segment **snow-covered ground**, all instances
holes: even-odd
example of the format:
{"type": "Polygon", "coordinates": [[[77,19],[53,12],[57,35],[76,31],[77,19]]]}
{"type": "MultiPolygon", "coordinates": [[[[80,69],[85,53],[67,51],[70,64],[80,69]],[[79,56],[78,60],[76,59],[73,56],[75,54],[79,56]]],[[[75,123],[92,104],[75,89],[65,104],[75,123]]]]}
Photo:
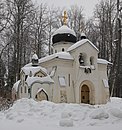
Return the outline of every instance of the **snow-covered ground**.
{"type": "Polygon", "coordinates": [[[5,111],[1,111],[0,114],[0,130],[51,130],[83,130],[81,129],[90,130],[108,130],[106,129],[115,130],[122,130],[122,99],[118,98],[111,98],[111,101],[109,102],[105,105],[97,105],[77,104],[64,104],[66,103],[56,104],[51,102],[45,101],[37,102],[31,99],[22,99],[15,102],[13,106],[9,109],[5,111]]]}

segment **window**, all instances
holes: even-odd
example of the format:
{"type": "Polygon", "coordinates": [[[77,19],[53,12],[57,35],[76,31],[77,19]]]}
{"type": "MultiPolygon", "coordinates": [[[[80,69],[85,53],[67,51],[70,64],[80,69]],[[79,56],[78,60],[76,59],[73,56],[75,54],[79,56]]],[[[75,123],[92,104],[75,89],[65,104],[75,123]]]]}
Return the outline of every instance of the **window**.
{"type": "Polygon", "coordinates": [[[30,87],[28,90],[28,93],[30,93],[31,89],[30,91],[30,87]]]}
{"type": "Polygon", "coordinates": [[[68,76],[69,82],[69,87],[70,85],[70,73],[68,76]]]}
{"type": "Polygon", "coordinates": [[[23,90],[22,91],[22,86],[21,89],[21,94],[23,90]]]}
{"type": "Polygon", "coordinates": [[[90,58],[90,65],[94,65],[94,57],[92,55],[90,58]]]}
{"type": "Polygon", "coordinates": [[[57,53],[57,50],[55,50],[55,53],[57,53]]]}
{"type": "Polygon", "coordinates": [[[80,65],[84,65],[84,62],[83,55],[84,54],[80,53],[79,58],[79,63],[80,65]]]}
{"type": "Polygon", "coordinates": [[[107,79],[104,79],[102,80],[105,88],[109,88],[108,81],[107,79]]]}
{"type": "Polygon", "coordinates": [[[29,75],[25,75],[25,82],[26,80],[28,76],[29,75]]]}
{"type": "Polygon", "coordinates": [[[32,77],[32,72],[31,70],[29,76],[32,77]]]}
{"type": "Polygon", "coordinates": [[[59,78],[59,83],[61,87],[66,87],[65,77],[61,76],[59,78]]]}
{"type": "Polygon", "coordinates": [[[80,66],[84,66],[88,64],[87,61],[87,54],[83,53],[80,53],[79,56],[79,62],[80,66]]]}
{"type": "Polygon", "coordinates": [[[62,52],[66,51],[64,50],[66,49],[62,48],[62,52]]]}
{"type": "Polygon", "coordinates": [[[25,88],[25,94],[27,92],[26,89],[26,85],[25,88]]]}

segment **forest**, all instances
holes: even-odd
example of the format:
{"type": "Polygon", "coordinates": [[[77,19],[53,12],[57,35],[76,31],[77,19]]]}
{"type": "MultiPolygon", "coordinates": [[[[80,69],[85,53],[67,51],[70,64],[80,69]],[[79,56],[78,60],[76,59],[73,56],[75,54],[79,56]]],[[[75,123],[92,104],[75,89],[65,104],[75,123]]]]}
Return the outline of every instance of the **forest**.
{"type": "MultiPolygon", "coordinates": [[[[0,0],[0,97],[11,98],[11,90],[14,84],[20,77],[20,71],[23,66],[31,61],[31,57],[34,52],[36,52],[39,58],[52,54],[52,37],[55,30],[59,28],[62,24],[62,14],[65,8],[58,8],[50,7],[45,3],[39,3],[39,5],[34,4],[32,0],[0,0]]],[[[122,1],[118,0],[100,0],[98,4],[94,7],[94,13],[92,17],[88,19],[86,19],[83,13],[83,8],[81,3],[81,6],[73,5],[67,10],[68,20],[68,26],[75,31],[77,36],[77,40],[80,40],[80,36],[83,31],[89,40],[93,42],[99,49],[99,57],[107,60],[113,64],[108,67],[108,74],[110,90],[110,95],[113,96],[122,97],[122,55],[121,32],[121,16],[122,18],[121,11],[122,7],[120,6],[122,1]]]]}

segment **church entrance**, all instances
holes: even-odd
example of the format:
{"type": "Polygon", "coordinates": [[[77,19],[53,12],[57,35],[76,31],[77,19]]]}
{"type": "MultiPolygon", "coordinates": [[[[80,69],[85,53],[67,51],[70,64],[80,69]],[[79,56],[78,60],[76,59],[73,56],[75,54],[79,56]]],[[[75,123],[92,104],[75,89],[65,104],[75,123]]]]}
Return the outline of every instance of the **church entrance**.
{"type": "Polygon", "coordinates": [[[38,101],[47,100],[48,100],[48,95],[44,92],[46,91],[41,90],[41,91],[37,93],[36,98],[38,101]]]}
{"type": "Polygon", "coordinates": [[[90,98],[89,100],[90,94],[89,96],[90,91],[88,86],[87,85],[83,85],[81,88],[81,103],[84,103],[89,104],[90,102],[90,98]]]}

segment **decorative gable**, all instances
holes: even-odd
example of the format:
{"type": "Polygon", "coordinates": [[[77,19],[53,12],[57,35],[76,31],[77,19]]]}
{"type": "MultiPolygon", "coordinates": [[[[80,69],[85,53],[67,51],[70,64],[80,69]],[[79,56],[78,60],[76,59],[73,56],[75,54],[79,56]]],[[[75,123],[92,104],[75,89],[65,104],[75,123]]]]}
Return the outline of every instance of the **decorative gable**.
{"type": "Polygon", "coordinates": [[[39,77],[43,77],[47,76],[46,73],[45,73],[40,70],[41,71],[39,71],[36,73],[35,73],[34,77],[37,77],[35,76],[39,77]]]}

